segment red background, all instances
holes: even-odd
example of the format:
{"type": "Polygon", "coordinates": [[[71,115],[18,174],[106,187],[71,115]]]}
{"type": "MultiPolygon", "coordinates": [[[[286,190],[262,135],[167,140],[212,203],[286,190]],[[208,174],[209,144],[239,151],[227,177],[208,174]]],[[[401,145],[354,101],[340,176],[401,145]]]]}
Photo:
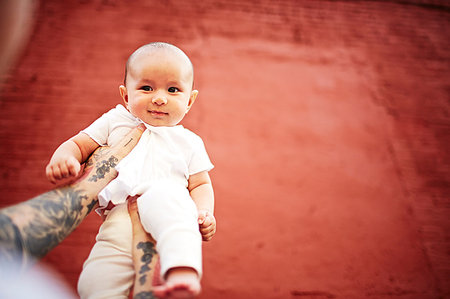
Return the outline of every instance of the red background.
{"type": "MultiPolygon", "coordinates": [[[[118,90],[127,56],[139,46],[152,41],[166,41],[178,45],[188,53],[194,64],[199,98],[183,124],[202,136],[216,168],[211,173],[215,188],[218,231],[212,242],[204,244],[205,269],[202,298],[443,298],[450,295],[449,174],[449,132],[450,6],[447,1],[268,1],[184,1],[44,0],[37,9],[33,33],[24,54],[2,86],[0,105],[0,158],[2,206],[21,201],[53,188],[44,177],[44,168],[55,148],[120,101],[118,90]]],[[[101,220],[93,212],[74,233],[44,259],[61,273],[74,288],[81,268],[93,242],[101,220]]]]}

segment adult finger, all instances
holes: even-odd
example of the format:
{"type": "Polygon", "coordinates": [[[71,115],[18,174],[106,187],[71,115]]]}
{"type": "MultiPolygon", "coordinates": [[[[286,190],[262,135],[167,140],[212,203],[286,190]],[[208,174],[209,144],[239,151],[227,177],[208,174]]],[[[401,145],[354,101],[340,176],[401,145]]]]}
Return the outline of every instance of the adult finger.
{"type": "Polygon", "coordinates": [[[138,142],[142,134],[145,130],[145,126],[142,124],[133,129],[115,146],[110,149],[111,150],[111,154],[115,156],[119,161],[127,155],[135,146],[138,142]]]}
{"type": "Polygon", "coordinates": [[[87,182],[86,183],[92,182],[94,186],[89,187],[90,192],[95,192],[99,191],[118,175],[114,167],[131,151],[138,142],[142,134],[145,130],[145,125],[139,125],[133,129],[116,145],[110,148],[108,147],[100,147],[94,151],[86,163],[86,166],[84,170],[84,174],[75,183],[87,182]]]}

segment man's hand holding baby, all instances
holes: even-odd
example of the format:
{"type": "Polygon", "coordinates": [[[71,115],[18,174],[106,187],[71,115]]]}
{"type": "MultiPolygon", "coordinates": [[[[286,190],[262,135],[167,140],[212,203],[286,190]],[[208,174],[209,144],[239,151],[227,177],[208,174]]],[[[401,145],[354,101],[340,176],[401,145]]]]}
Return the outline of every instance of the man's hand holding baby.
{"type": "Polygon", "coordinates": [[[206,210],[200,210],[198,213],[198,220],[199,226],[203,241],[207,241],[211,240],[214,235],[216,231],[216,220],[212,213],[206,210]]]}

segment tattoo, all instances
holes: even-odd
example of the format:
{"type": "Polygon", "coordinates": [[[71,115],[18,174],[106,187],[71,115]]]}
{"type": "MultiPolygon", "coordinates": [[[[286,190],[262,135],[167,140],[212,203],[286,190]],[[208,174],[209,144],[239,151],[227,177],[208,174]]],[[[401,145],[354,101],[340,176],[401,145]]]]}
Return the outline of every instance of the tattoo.
{"type": "Polygon", "coordinates": [[[0,245],[2,248],[0,252],[0,259],[9,259],[11,252],[15,252],[20,255],[23,263],[26,263],[29,256],[36,258],[41,258],[57,245],[75,229],[96,204],[97,199],[89,199],[85,194],[84,190],[78,190],[69,186],[50,191],[20,204],[1,210],[0,215],[0,224],[2,229],[0,235],[0,245]]]}
{"type": "Polygon", "coordinates": [[[147,277],[147,273],[151,270],[150,266],[149,266],[153,258],[157,252],[156,251],[154,247],[154,243],[152,242],[139,242],[137,245],[137,249],[142,249],[144,253],[142,257],[141,258],[141,262],[143,262],[143,264],[140,269],[138,274],[142,276],[139,277],[139,284],[144,285],[146,281],[147,277]]]}
{"type": "Polygon", "coordinates": [[[89,181],[97,182],[97,180],[105,178],[105,174],[107,174],[113,168],[117,165],[118,159],[117,157],[111,156],[108,160],[104,160],[100,162],[97,162],[96,169],[96,174],[89,178],[89,181]]]}
{"type": "Polygon", "coordinates": [[[1,226],[0,235],[0,265],[5,265],[12,260],[17,259],[22,263],[22,257],[18,256],[18,252],[22,252],[23,248],[22,243],[23,243],[20,232],[17,226],[13,222],[9,216],[5,214],[0,214],[0,228],[1,226]]]}
{"type": "Polygon", "coordinates": [[[133,297],[133,299],[156,299],[158,298],[153,295],[153,292],[150,291],[146,292],[141,292],[137,294],[136,293],[133,297]]]}
{"type": "Polygon", "coordinates": [[[132,138],[123,146],[125,147],[131,142],[133,141],[133,138],[132,138]]]}

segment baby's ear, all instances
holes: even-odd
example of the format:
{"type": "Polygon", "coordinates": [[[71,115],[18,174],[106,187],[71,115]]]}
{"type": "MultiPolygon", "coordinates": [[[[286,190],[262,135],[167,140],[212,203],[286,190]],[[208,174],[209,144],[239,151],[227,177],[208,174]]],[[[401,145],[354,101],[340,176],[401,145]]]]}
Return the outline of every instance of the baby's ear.
{"type": "Polygon", "coordinates": [[[128,103],[128,99],[127,90],[125,86],[120,84],[119,89],[120,94],[126,105],[127,107],[128,103]]]}
{"type": "Polygon", "coordinates": [[[198,90],[192,90],[188,104],[187,111],[185,112],[189,111],[196,99],[198,95],[198,90]]]}

